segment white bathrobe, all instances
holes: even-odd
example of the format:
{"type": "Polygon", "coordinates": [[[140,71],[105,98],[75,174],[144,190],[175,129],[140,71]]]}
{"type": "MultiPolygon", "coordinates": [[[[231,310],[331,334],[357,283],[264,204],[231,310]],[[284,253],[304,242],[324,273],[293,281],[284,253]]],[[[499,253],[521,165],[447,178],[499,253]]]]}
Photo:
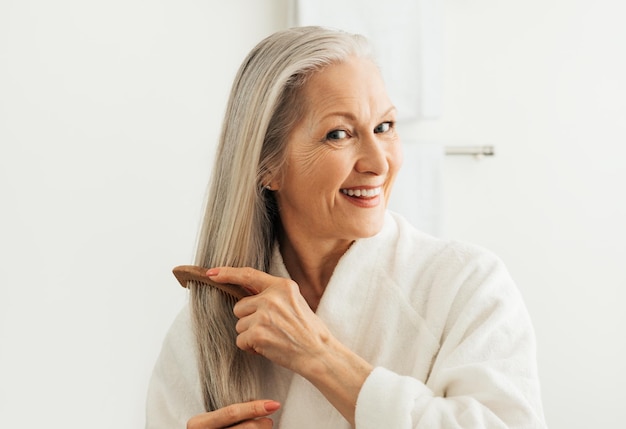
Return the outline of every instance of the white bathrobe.
{"type": "MultiPolygon", "coordinates": [[[[383,230],[377,236],[356,241],[338,263],[316,312],[340,341],[375,367],[360,391],[356,405],[356,429],[463,428],[545,428],[536,365],[534,332],[520,294],[500,260],[487,251],[473,246],[440,240],[418,232],[401,217],[388,212],[383,230]]],[[[204,412],[189,311],[186,307],[177,318],[166,337],[151,380],[147,404],[147,429],[184,428],[189,417],[204,412]]],[[[269,363],[263,377],[264,399],[275,399],[283,404],[281,411],[274,415],[276,429],[343,429],[351,426],[306,379],[269,363]]],[[[277,251],[270,272],[275,275],[289,277],[277,251]]]]}

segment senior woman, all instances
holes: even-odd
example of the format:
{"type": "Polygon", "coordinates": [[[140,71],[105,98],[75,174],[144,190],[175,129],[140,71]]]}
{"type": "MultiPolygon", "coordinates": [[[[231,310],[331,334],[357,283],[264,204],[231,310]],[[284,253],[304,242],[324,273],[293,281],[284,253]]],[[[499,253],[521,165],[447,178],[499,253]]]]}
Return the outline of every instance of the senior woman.
{"type": "Polygon", "coordinates": [[[151,380],[147,404],[147,428],[357,428],[544,428],[536,366],[533,328],[519,294],[501,262],[487,251],[468,245],[440,240],[420,233],[399,216],[385,210],[393,183],[402,162],[401,145],[395,126],[396,113],[364,38],[316,26],[279,31],[259,43],[245,59],[236,77],[226,111],[195,263],[208,268],[206,276],[213,281],[242,285],[254,294],[237,302],[215,288],[191,284],[190,303],[176,319],[165,340],[151,380]]]}

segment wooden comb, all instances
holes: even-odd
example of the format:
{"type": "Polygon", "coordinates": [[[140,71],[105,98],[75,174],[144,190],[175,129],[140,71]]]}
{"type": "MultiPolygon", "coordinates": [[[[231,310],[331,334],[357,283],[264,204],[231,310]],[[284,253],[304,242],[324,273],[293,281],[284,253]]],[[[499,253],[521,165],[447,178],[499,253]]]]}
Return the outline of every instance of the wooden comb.
{"type": "Polygon", "coordinates": [[[238,300],[245,297],[253,295],[250,291],[238,285],[214,282],[206,276],[207,268],[191,265],[181,265],[183,266],[178,266],[173,269],[173,274],[181,285],[181,286],[186,288],[189,281],[195,282],[212,287],[216,288],[232,296],[238,300]]]}

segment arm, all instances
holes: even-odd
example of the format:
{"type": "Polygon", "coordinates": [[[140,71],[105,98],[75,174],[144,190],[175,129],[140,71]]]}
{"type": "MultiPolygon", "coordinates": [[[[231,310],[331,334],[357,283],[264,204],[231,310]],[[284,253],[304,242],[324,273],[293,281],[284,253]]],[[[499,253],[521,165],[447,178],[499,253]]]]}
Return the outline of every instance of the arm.
{"type": "Polygon", "coordinates": [[[351,425],[355,427],[355,415],[358,396],[366,380],[373,371],[373,367],[334,338],[330,337],[328,341],[324,353],[304,367],[298,373],[310,381],[342,415],[351,425]]]}

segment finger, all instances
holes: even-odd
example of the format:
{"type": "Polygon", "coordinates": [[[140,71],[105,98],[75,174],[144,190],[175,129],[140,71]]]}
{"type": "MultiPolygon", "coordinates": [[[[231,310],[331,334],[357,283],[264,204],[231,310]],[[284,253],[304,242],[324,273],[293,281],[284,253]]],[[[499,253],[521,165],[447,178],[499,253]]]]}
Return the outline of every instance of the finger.
{"type": "Polygon", "coordinates": [[[235,329],[237,333],[236,342],[237,347],[244,351],[256,354],[262,354],[262,345],[265,344],[268,339],[266,330],[259,327],[258,322],[254,316],[248,316],[238,320],[235,326],[235,329]]]}
{"type": "Polygon", "coordinates": [[[256,312],[258,308],[258,302],[249,298],[253,297],[245,297],[237,302],[233,308],[233,312],[237,318],[241,319],[250,315],[256,312]]]}
{"type": "Polygon", "coordinates": [[[212,280],[221,283],[230,283],[239,285],[247,289],[254,294],[257,294],[262,292],[276,282],[276,277],[264,272],[248,267],[220,267],[207,270],[207,276],[212,280]]]}
{"type": "Polygon", "coordinates": [[[204,427],[215,428],[220,428],[230,426],[245,421],[268,416],[277,410],[281,405],[275,401],[261,400],[257,400],[244,403],[233,404],[215,411],[197,416],[191,419],[188,424],[188,428],[204,427]]]}
{"type": "Polygon", "coordinates": [[[255,354],[263,355],[262,347],[257,344],[258,339],[257,339],[252,335],[248,332],[243,333],[238,335],[236,339],[236,346],[243,351],[255,354]]]}
{"type": "Polygon", "coordinates": [[[251,321],[249,317],[247,317],[239,316],[235,311],[235,316],[239,318],[235,326],[235,329],[238,334],[240,334],[248,330],[252,322],[251,321]]]}

